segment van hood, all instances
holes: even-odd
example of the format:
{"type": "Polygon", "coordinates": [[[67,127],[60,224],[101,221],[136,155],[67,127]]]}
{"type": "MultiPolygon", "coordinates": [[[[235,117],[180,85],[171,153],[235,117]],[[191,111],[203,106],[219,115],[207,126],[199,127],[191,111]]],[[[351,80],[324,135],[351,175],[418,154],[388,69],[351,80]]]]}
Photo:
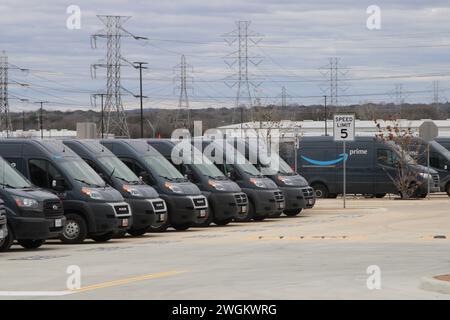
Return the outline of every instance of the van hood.
{"type": "MultiPolygon", "coordinates": [[[[428,167],[422,165],[416,164],[414,165],[412,165],[412,167],[420,172],[424,173],[428,173],[428,167]]],[[[429,172],[431,174],[438,174],[437,171],[430,167],[429,172]]]]}
{"type": "Polygon", "coordinates": [[[27,198],[31,198],[41,202],[45,200],[59,200],[59,198],[54,194],[50,192],[40,189],[35,189],[29,188],[31,189],[8,189],[9,194],[13,196],[18,196],[27,198]]]}
{"type": "MultiPolygon", "coordinates": [[[[173,181],[169,182],[175,185],[181,189],[183,193],[174,193],[180,195],[182,194],[187,195],[197,195],[201,194],[201,192],[199,188],[194,184],[190,182],[171,182],[173,181]]],[[[164,185],[163,188],[165,188],[164,185]]]]}
{"type": "Polygon", "coordinates": [[[148,185],[144,184],[138,185],[128,184],[129,187],[137,190],[142,195],[140,196],[133,196],[131,197],[138,198],[157,198],[160,196],[159,195],[156,190],[152,187],[148,185]]]}
{"type": "Polygon", "coordinates": [[[218,183],[222,186],[223,186],[224,190],[219,190],[222,192],[242,192],[242,191],[238,184],[233,181],[227,180],[219,180],[209,179],[212,180],[218,183]]]}
{"type": "Polygon", "coordinates": [[[124,201],[124,199],[120,192],[115,189],[111,187],[108,187],[104,188],[89,188],[99,193],[102,197],[103,198],[102,201],[110,201],[115,202],[124,201]]]}

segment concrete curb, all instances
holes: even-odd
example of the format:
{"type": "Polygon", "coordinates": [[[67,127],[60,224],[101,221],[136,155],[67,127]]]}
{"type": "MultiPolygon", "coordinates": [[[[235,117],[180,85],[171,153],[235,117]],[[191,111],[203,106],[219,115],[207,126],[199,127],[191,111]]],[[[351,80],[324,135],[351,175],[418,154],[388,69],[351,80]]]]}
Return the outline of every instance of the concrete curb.
{"type": "Polygon", "coordinates": [[[440,293],[445,294],[449,294],[450,296],[450,282],[441,280],[438,280],[431,276],[426,276],[428,277],[424,277],[421,279],[420,288],[424,290],[437,292],[440,293]]]}

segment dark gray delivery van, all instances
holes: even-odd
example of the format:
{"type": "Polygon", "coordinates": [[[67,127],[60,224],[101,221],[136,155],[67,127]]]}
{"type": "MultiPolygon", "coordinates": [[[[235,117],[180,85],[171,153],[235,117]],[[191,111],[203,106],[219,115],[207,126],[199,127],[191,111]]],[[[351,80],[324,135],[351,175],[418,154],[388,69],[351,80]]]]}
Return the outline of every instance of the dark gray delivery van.
{"type": "Polygon", "coordinates": [[[276,183],[279,189],[283,192],[285,199],[285,206],[284,213],[288,216],[296,216],[304,209],[308,209],[313,207],[315,203],[315,198],[313,189],[303,177],[297,173],[280,157],[278,153],[270,153],[266,145],[261,139],[255,138],[242,139],[240,138],[227,138],[226,140],[245,155],[246,159],[255,165],[261,172],[265,176],[266,176],[276,183]]]}
{"type": "Polygon", "coordinates": [[[273,215],[277,215],[282,213],[285,207],[285,199],[283,193],[273,181],[262,175],[260,171],[252,164],[247,159],[225,140],[210,140],[206,138],[195,138],[192,142],[196,146],[201,147],[203,154],[209,158],[221,171],[240,186],[243,192],[247,195],[249,208],[247,214],[239,216],[236,220],[245,222],[251,220],[260,221],[273,215]]]}
{"type": "MultiPolygon", "coordinates": [[[[335,142],[332,137],[303,137],[298,152],[299,173],[306,177],[311,186],[315,189],[316,197],[320,198],[335,197],[343,192],[343,161],[347,158],[347,194],[358,194],[373,195],[380,198],[389,193],[400,193],[394,181],[398,178],[400,158],[399,151],[394,144],[382,141],[374,137],[356,137],[354,142],[347,142],[346,155],[342,154],[342,142],[335,142]]],[[[415,196],[424,197],[427,193],[427,183],[429,180],[431,187],[431,192],[439,192],[439,177],[436,171],[431,170],[429,176],[426,167],[416,164],[412,159],[406,163],[408,172],[416,179],[412,183],[416,185],[415,196]]]]}
{"type": "Polygon", "coordinates": [[[155,188],[158,192],[161,198],[165,200],[168,211],[168,223],[165,224],[158,228],[151,228],[155,231],[163,231],[170,225],[177,230],[185,230],[195,225],[204,223],[208,218],[208,206],[207,199],[202,194],[198,187],[192,183],[186,178],[162,155],[144,140],[109,139],[105,139],[100,142],[105,146],[131,169],[134,173],[142,178],[144,182],[155,188]]]}
{"type": "Polygon", "coordinates": [[[167,217],[167,211],[165,202],[159,196],[155,189],[145,183],[127,166],[108,149],[96,140],[75,140],[65,140],[64,144],[68,146],[82,158],[87,163],[110,185],[121,193],[125,200],[131,207],[133,222],[131,227],[127,232],[133,236],[140,236],[144,234],[149,230],[151,226],[158,227],[166,221],[167,217]]]}
{"type": "Polygon", "coordinates": [[[64,243],[81,243],[88,237],[99,242],[109,241],[115,234],[128,229],[132,223],[131,211],[129,206],[118,191],[106,185],[102,178],[74,152],[60,141],[56,140],[12,139],[0,140],[0,154],[35,185],[56,194],[62,201],[66,222],[60,238],[64,243]]]}
{"type": "Polygon", "coordinates": [[[161,153],[167,159],[185,176],[193,183],[196,184],[208,200],[209,206],[209,216],[204,225],[206,226],[213,222],[218,225],[226,225],[240,215],[247,213],[247,198],[246,194],[242,192],[240,187],[223,174],[214,164],[197,149],[188,142],[177,143],[169,139],[151,139],[147,142],[161,153]]]}

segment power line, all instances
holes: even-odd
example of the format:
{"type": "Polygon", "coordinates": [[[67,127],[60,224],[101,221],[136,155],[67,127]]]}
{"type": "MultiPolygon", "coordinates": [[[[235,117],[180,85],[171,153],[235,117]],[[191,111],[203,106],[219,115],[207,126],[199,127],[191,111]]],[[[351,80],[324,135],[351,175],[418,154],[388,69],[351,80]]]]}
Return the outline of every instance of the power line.
{"type": "Polygon", "coordinates": [[[190,79],[188,76],[187,70],[190,69],[192,72],[192,66],[186,63],[186,59],[184,55],[182,55],[180,64],[175,67],[177,73],[179,85],[175,88],[179,90],[179,99],[178,108],[175,121],[175,128],[186,128],[189,130],[193,129],[192,128],[191,118],[190,114],[189,101],[187,91],[188,89],[192,89],[188,83],[190,79]]]}

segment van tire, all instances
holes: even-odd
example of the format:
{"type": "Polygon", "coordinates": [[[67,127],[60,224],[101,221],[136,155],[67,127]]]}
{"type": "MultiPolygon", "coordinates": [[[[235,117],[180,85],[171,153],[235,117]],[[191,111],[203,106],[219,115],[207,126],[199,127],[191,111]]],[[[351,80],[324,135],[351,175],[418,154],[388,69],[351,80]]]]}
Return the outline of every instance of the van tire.
{"type": "Polygon", "coordinates": [[[258,222],[262,221],[266,219],[266,216],[257,215],[253,217],[253,220],[258,222]]]}
{"type": "Polygon", "coordinates": [[[5,252],[9,250],[12,245],[14,241],[14,237],[10,227],[9,228],[9,224],[7,227],[8,229],[8,233],[7,237],[2,240],[0,240],[0,252],[5,252]]]}
{"type": "Polygon", "coordinates": [[[224,226],[232,222],[233,220],[233,218],[227,218],[229,219],[220,220],[214,219],[213,221],[216,225],[220,226],[224,226]]]}
{"type": "Polygon", "coordinates": [[[192,225],[192,223],[185,223],[183,224],[172,224],[172,226],[175,230],[180,231],[184,231],[189,229],[192,225]]]}
{"type": "Polygon", "coordinates": [[[298,209],[289,209],[284,211],[284,214],[289,217],[293,217],[296,216],[301,213],[302,209],[300,208],[298,209]]]}
{"type": "Polygon", "coordinates": [[[156,233],[161,232],[165,232],[169,226],[169,222],[167,220],[166,222],[162,224],[157,227],[153,225],[152,225],[148,228],[147,232],[151,232],[156,233]]]}
{"type": "Polygon", "coordinates": [[[317,198],[321,199],[328,198],[329,194],[329,190],[328,189],[324,184],[320,183],[315,183],[312,185],[312,189],[313,187],[316,198],[317,198]]]}
{"type": "Polygon", "coordinates": [[[449,197],[450,197],[450,184],[449,182],[446,186],[446,192],[449,197]]]}
{"type": "Polygon", "coordinates": [[[45,242],[45,240],[40,239],[42,240],[24,239],[20,239],[22,240],[17,240],[17,241],[23,248],[31,250],[32,249],[36,249],[42,246],[45,242]]]}
{"type": "Polygon", "coordinates": [[[234,220],[237,222],[248,222],[252,220],[254,218],[255,214],[255,208],[253,203],[249,198],[248,202],[248,206],[246,214],[243,217],[240,213],[238,216],[236,216],[234,220]]]}
{"type": "Polygon", "coordinates": [[[139,237],[142,236],[148,232],[149,228],[147,226],[146,228],[136,229],[132,229],[128,230],[128,232],[131,236],[135,237],[139,237]]]}
{"type": "Polygon", "coordinates": [[[80,215],[76,213],[70,213],[65,215],[66,217],[66,224],[63,229],[63,231],[59,238],[63,243],[68,244],[80,244],[87,238],[88,232],[87,224],[84,218],[80,215]]]}
{"type": "Polygon", "coordinates": [[[282,214],[284,212],[278,212],[276,213],[271,214],[270,213],[269,218],[279,218],[282,214]]]}
{"type": "Polygon", "coordinates": [[[101,242],[106,242],[112,239],[114,235],[114,232],[108,232],[108,233],[100,235],[91,236],[91,239],[95,241],[96,242],[103,243],[101,242]]]}
{"type": "Polygon", "coordinates": [[[380,199],[385,197],[386,195],[386,193],[380,193],[382,194],[377,194],[373,195],[376,197],[374,198],[380,199]]]}

